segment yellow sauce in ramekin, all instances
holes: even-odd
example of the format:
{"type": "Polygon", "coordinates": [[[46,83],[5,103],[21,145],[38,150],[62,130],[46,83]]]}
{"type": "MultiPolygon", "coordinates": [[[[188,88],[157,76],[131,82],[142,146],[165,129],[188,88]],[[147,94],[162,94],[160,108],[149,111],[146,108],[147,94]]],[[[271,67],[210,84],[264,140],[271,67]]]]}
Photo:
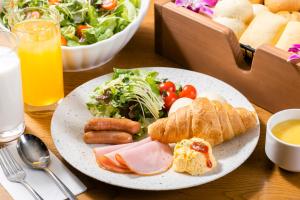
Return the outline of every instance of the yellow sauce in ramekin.
{"type": "Polygon", "coordinates": [[[272,128],[272,132],[274,136],[275,136],[279,139],[287,143],[296,145],[300,145],[300,119],[292,119],[294,120],[290,120],[284,121],[276,125],[272,128]]]}

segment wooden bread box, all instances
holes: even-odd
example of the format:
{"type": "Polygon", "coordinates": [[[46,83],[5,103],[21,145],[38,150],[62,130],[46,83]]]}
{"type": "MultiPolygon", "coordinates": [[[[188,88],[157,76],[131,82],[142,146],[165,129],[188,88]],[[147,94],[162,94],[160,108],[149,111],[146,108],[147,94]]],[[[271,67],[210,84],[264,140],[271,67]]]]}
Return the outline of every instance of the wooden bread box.
{"type": "Polygon", "coordinates": [[[263,45],[256,49],[253,58],[252,64],[245,63],[243,52],[240,47],[238,40],[230,29],[222,25],[215,22],[207,17],[184,8],[176,6],[171,0],[156,0],[155,5],[155,48],[157,53],[172,60],[188,69],[204,73],[213,76],[230,84],[239,90],[245,95],[254,103],[272,112],[290,108],[300,108],[300,67],[286,61],[290,53],[284,51],[268,45],[263,45]]]}

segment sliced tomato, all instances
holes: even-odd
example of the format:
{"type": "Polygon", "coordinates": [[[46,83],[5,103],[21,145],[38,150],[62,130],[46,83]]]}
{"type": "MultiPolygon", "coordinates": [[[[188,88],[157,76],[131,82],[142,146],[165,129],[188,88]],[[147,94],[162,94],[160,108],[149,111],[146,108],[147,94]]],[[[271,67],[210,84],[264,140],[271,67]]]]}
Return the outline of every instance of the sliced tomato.
{"type": "Polygon", "coordinates": [[[178,98],[177,94],[175,92],[167,91],[163,97],[165,105],[164,103],[164,105],[166,109],[170,109],[170,108],[172,105],[178,98]]]}
{"type": "Polygon", "coordinates": [[[164,82],[159,85],[159,89],[161,94],[165,91],[175,92],[176,91],[176,87],[174,83],[170,81],[165,81],[167,82],[164,82]]]}
{"type": "Polygon", "coordinates": [[[182,90],[179,94],[180,99],[182,97],[186,97],[191,99],[195,99],[197,96],[197,92],[195,87],[191,85],[185,85],[182,90]]]}
{"type": "Polygon", "coordinates": [[[55,5],[59,3],[61,1],[59,0],[48,0],[49,4],[51,5],[55,5]]]}
{"type": "Polygon", "coordinates": [[[117,5],[117,0],[104,0],[102,4],[102,8],[106,10],[113,10],[117,5]]]}
{"type": "Polygon", "coordinates": [[[90,28],[90,26],[86,25],[78,25],[77,28],[76,33],[79,38],[81,38],[83,35],[82,31],[90,28]]]}
{"type": "Polygon", "coordinates": [[[67,41],[65,37],[61,35],[61,45],[63,46],[67,46],[67,41]]]}

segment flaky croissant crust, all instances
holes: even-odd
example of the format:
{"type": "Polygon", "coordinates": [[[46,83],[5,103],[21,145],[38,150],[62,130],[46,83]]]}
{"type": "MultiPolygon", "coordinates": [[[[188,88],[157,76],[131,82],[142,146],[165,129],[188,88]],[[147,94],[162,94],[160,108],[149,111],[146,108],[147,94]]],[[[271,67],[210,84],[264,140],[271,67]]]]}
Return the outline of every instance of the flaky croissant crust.
{"type": "Polygon", "coordinates": [[[233,108],[230,104],[217,101],[211,101],[206,98],[199,98],[194,100],[192,104],[179,109],[168,117],[160,119],[153,123],[148,128],[148,133],[152,139],[165,143],[173,143],[181,141],[182,139],[186,139],[194,137],[199,137],[209,142],[213,146],[224,142],[233,138],[238,135],[245,133],[248,130],[256,126],[257,121],[254,113],[243,108],[233,108]]]}

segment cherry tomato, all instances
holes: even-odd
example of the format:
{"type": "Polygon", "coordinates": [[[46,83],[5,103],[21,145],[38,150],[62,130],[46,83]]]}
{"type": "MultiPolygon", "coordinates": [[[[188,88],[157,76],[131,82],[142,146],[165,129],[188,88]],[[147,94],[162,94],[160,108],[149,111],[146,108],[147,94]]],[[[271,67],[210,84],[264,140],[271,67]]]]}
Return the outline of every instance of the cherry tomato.
{"type": "Polygon", "coordinates": [[[194,86],[190,85],[185,85],[182,90],[179,94],[180,99],[182,97],[186,97],[191,99],[195,99],[197,96],[197,92],[194,86]]]}
{"type": "Polygon", "coordinates": [[[159,89],[161,94],[165,91],[175,92],[176,91],[176,87],[174,83],[170,81],[165,81],[167,82],[164,82],[159,85],[159,89]]]}
{"type": "Polygon", "coordinates": [[[61,44],[62,46],[66,46],[67,45],[67,41],[64,36],[61,35],[61,44]]]}
{"type": "Polygon", "coordinates": [[[86,29],[89,29],[91,27],[87,25],[78,25],[77,28],[76,32],[77,36],[81,38],[83,35],[82,31],[86,29]]]}
{"type": "Polygon", "coordinates": [[[102,4],[102,8],[106,10],[113,10],[117,5],[117,0],[104,0],[102,4]]]}
{"type": "Polygon", "coordinates": [[[174,102],[178,99],[178,97],[176,93],[171,91],[167,91],[166,94],[167,95],[163,97],[165,103],[164,105],[166,109],[170,109],[170,108],[174,102]]]}

